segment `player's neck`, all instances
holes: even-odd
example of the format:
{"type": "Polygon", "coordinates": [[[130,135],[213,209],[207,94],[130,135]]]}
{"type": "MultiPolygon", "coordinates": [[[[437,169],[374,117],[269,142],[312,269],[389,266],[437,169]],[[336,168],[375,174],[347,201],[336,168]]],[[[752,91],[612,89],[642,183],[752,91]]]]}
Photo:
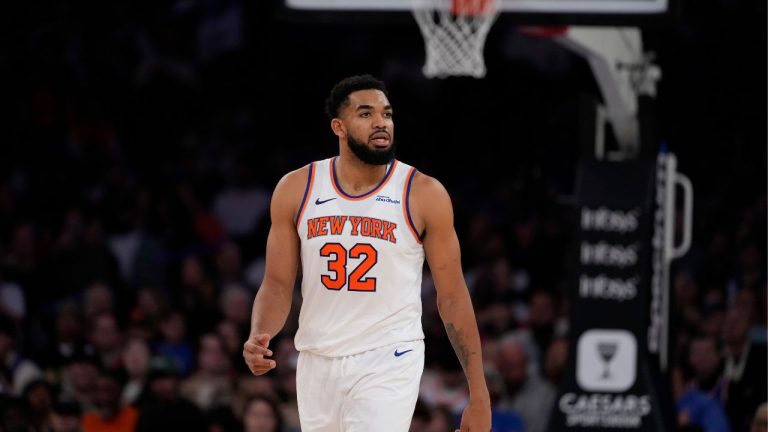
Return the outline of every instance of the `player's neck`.
{"type": "Polygon", "coordinates": [[[342,154],[336,159],[335,168],[336,178],[345,192],[354,195],[360,193],[364,193],[369,191],[379,184],[386,175],[389,164],[379,165],[375,165],[367,164],[361,161],[353,155],[346,154],[342,154]]]}

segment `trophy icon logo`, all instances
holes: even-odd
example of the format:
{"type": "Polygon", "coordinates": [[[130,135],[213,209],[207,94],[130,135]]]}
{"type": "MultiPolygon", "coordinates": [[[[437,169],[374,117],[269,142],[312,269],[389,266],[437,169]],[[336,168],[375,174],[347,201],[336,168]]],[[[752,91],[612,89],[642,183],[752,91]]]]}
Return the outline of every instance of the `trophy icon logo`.
{"type": "Polygon", "coordinates": [[[610,368],[610,362],[616,353],[618,348],[618,343],[614,342],[599,342],[597,345],[597,350],[600,356],[604,363],[604,369],[600,379],[607,380],[611,379],[610,368]]]}
{"type": "Polygon", "coordinates": [[[622,329],[592,329],[584,332],[578,339],[576,357],[576,378],[578,386],[586,391],[609,392],[623,392],[629,390],[634,384],[636,379],[637,355],[637,341],[633,333],[622,329]]]}

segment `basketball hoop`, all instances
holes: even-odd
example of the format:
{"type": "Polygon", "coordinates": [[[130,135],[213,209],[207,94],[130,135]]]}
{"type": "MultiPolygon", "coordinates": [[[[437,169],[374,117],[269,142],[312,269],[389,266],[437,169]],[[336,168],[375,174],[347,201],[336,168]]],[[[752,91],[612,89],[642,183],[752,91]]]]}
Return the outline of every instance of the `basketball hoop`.
{"type": "Polygon", "coordinates": [[[483,51],[487,35],[499,12],[497,0],[413,0],[413,12],[425,41],[426,60],[423,72],[428,78],[454,76],[470,76],[481,79],[486,73],[483,51]]]}

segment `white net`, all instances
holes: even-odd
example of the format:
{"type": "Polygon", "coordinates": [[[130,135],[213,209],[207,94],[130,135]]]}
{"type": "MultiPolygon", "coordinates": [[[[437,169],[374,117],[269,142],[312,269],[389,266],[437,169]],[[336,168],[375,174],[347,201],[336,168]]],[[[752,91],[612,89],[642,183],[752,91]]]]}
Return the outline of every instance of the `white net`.
{"type": "Polygon", "coordinates": [[[499,13],[498,0],[413,0],[413,13],[418,23],[425,41],[426,60],[423,72],[428,78],[454,76],[470,76],[481,79],[486,73],[483,51],[487,35],[499,13]]]}

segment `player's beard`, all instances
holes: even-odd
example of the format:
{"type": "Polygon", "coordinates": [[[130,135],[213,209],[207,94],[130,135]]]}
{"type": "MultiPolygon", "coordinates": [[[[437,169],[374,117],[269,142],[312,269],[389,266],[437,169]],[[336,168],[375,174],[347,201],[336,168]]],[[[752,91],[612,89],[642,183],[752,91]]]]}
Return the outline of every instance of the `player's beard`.
{"type": "Polygon", "coordinates": [[[385,149],[370,148],[364,143],[355,139],[349,134],[347,138],[349,148],[350,148],[354,155],[364,163],[371,165],[384,165],[389,163],[395,158],[396,146],[394,140],[391,140],[391,143],[389,147],[385,149]]]}

